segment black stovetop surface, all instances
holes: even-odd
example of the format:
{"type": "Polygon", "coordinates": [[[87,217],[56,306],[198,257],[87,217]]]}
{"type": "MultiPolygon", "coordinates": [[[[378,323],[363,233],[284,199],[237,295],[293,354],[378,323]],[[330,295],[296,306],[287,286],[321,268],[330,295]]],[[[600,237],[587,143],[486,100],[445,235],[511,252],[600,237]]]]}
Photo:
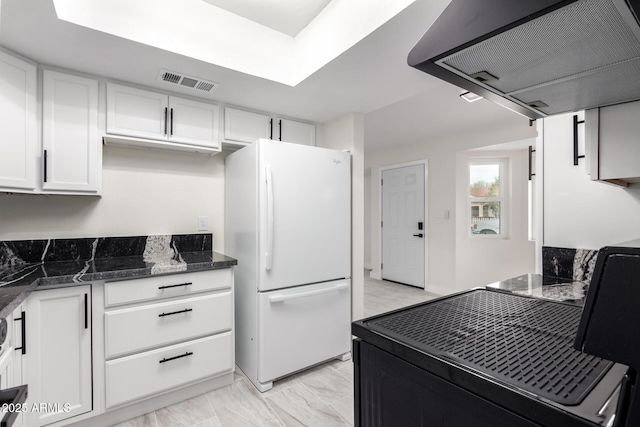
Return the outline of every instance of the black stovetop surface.
{"type": "Polygon", "coordinates": [[[583,307],[575,304],[548,300],[487,289],[474,289],[357,321],[352,324],[353,335],[416,366],[535,421],[542,425],[559,422],[564,426],[594,426],[605,425],[615,411],[619,383],[628,367],[585,354],[575,349],[573,343],[583,307]],[[605,415],[597,414],[608,399],[614,399],[605,415]]]}
{"type": "Polygon", "coordinates": [[[423,305],[369,321],[370,328],[429,353],[453,360],[527,391],[565,405],[579,404],[613,363],[581,352],[573,348],[573,342],[582,311],[579,306],[564,304],[550,304],[542,300],[480,290],[476,290],[465,294],[423,305]]]}

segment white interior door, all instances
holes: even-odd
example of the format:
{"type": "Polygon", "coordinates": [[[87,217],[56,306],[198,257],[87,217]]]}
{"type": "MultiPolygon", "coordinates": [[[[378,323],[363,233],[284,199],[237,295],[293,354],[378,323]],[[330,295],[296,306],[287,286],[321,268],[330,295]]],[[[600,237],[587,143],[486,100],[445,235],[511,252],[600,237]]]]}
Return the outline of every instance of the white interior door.
{"type": "Polygon", "coordinates": [[[382,175],[382,279],[388,280],[422,288],[425,286],[425,244],[426,240],[425,205],[425,164],[416,165],[383,170],[382,175]]]}

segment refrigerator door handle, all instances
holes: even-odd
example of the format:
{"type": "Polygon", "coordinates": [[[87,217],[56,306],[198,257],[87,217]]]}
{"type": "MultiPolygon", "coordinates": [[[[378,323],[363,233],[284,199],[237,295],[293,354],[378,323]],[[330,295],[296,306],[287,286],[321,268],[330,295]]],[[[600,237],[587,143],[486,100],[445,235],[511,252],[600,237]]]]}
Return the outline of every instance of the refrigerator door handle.
{"type": "Polygon", "coordinates": [[[267,250],[265,256],[265,270],[272,270],[273,260],[273,243],[274,221],[273,194],[273,186],[271,169],[270,165],[266,165],[265,168],[267,197],[267,250]]]}
{"type": "Polygon", "coordinates": [[[296,293],[288,294],[276,294],[269,297],[269,302],[274,303],[289,300],[314,296],[326,293],[334,292],[339,291],[345,289],[349,287],[349,283],[343,283],[331,287],[322,289],[296,293]]]}

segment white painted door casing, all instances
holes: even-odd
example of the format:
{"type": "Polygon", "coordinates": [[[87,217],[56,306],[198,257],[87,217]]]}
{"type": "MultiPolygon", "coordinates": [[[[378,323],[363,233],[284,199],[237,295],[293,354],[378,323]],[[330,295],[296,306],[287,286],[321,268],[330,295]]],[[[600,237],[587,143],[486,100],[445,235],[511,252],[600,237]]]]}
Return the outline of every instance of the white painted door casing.
{"type": "Polygon", "coordinates": [[[66,419],[92,410],[91,332],[91,285],[84,285],[32,292],[27,301],[27,320],[26,324],[27,348],[26,360],[29,389],[27,404],[42,403],[59,404],[60,412],[31,412],[27,414],[29,426],[39,426],[66,419]],[[68,404],[68,411],[64,411],[64,404],[68,404]]]}
{"type": "Polygon", "coordinates": [[[43,71],[43,167],[44,173],[42,187],[44,192],[52,190],[68,192],[99,193],[100,189],[102,169],[102,145],[98,133],[98,81],[48,70],[43,71]]]}
{"type": "Polygon", "coordinates": [[[425,203],[425,168],[422,164],[382,170],[382,278],[421,288],[425,288],[425,252],[426,228],[424,207],[425,203]],[[422,231],[418,226],[422,222],[422,231]]]}
{"type": "Polygon", "coordinates": [[[36,189],[36,173],[37,121],[36,110],[37,70],[36,66],[6,53],[0,50],[0,112],[0,128],[3,134],[0,146],[0,188],[10,191],[20,191],[31,192],[36,189]]]}

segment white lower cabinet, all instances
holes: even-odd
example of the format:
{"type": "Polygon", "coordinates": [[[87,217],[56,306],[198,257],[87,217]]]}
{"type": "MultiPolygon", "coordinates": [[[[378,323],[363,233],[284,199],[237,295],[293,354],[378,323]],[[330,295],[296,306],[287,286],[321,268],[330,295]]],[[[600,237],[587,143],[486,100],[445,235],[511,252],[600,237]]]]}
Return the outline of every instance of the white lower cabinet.
{"type": "Polygon", "coordinates": [[[231,330],[233,320],[231,291],[225,292],[136,307],[110,311],[105,314],[105,357],[113,357],[144,350],[162,345],[166,345],[213,333],[231,330]]]}
{"type": "Polygon", "coordinates": [[[119,408],[128,403],[134,403],[161,393],[226,374],[231,378],[235,365],[234,358],[233,313],[233,268],[184,273],[115,282],[107,282],[104,286],[104,359],[105,409],[119,408]]]}
{"type": "Polygon", "coordinates": [[[92,407],[91,334],[91,285],[83,285],[32,292],[27,301],[26,318],[26,381],[29,387],[27,402],[28,407],[36,409],[25,413],[27,426],[40,426],[67,419],[91,411],[92,407]]]}
{"type": "Polygon", "coordinates": [[[0,354],[0,383],[3,387],[28,384],[27,410],[18,419],[16,426],[61,426],[73,423],[82,426],[108,426],[232,383],[235,365],[234,336],[233,267],[206,271],[190,272],[111,282],[103,282],[34,291],[13,314],[11,350],[0,354]]]}
{"type": "Polygon", "coordinates": [[[230,371],[233,367],[232,336],[230,331],[208,337],[121,358],[106,362],[106,404],[107,408],[136,399],[147,396],[217,374],[230,371]]]}

